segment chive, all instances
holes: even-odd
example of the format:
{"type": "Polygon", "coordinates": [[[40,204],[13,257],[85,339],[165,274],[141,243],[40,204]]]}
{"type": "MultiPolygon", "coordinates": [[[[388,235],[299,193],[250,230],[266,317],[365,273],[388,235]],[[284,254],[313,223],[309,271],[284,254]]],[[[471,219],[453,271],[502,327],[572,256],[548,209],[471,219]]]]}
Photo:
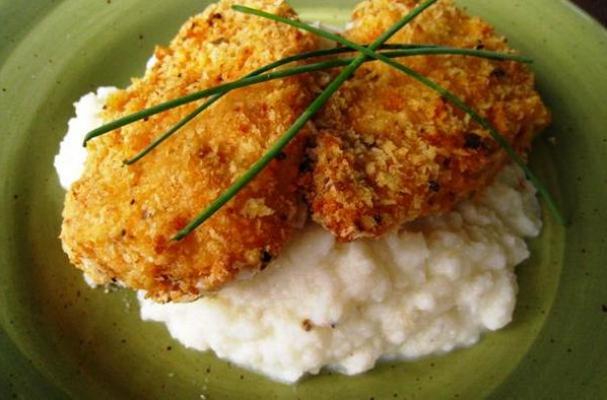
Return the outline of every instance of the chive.
{"type": "MultiPolygon", "coordinates": [[[[338,74],[338,75],[309,106],[297,119],[291,126],[271,147],[264,155],[253,164],[251,168],[240,177],[199,215],[173,237],[173,240],[181,240],[209,218],[232,198],[270,163],[297,134],[303,127],[342,85],[364,62],[368,57],[364,54],[360,54],[338,74]]],[[[426,0],[377,38],[369,47],[372,52],[377,49],[386,41],[418,15],[438,0],[426,0]]]]}
{"type": "MultiPolygon", "coordinates": [[[[171,136],[193,119],[220,99],[231,90],[217,94],[197,108],[164,133],[158,137],[142,150],[133,157],[124,161],[124,164],[130,165],[138,161],[171,136]]],[[[284,58],[275,62],[269,64],[256,70],[245,76],[247,78],[256,76],[286,64],[305,59],[343,53],[353,51],[345,46],[344,48],[337,48],[306,52],[284,58]]],[[[395,46],[388,46],[391,48],[399,48],[403,46],[414,48],[421,47],[414,45],[399,45],[395,46]]]]}
{"type": "MultiPolygon", "coordinates": [[[[196,92],[190,94],[176,99],[161,103],[157,105],[115,120],[91,131],[85,136],[84,147],[89,140],[140,120],[165,111],[215,94],[240,87],[242,85],[236,85],[240,80],[232,82],[196,92]]],[[[305,59],[349,52],[354,51],[348,48],[333,48],[307,52],[287,57],[267,65],[249,74],[252,77],[263,73],[283,65],[296,61],[305,59]]],[[[398,48],[418,48],[422,45],[400,45],[386,45],[386,47],[391,49],[398,48]]],[[[254,80],[246,84],[252,84],[265,81],[266,80],[256,81],[254,80]]]]}
{"type": "MultiPolygon", "coordinates": [[[[270,70],[289,63],[300,60],[344,53],[353,52],[351,48],[335,48],[303,53],[285,58],[269,64],[238,80],[214,87],[192,93],[182,97],[165,102],[115,120],[101,126],[87,133],[83,145],[85,146],[92,139],[132,123],[168,110],[207,97],[227,92],[242,87],[271,80],[278,79],[303,73],[310,72],[342,66],[344,63],[334,64],[317,64],[315,68],[301,70],[297,69],[293,70],[288,69],[265,75],[261,75],[270,70]]],[[[381,48],[406,50],[423,49],[428,53],[410,54],[411,55],[432,54],[464,54],[472,56],[505,60],[511,60],[528,63],[532,61],[528,59],[515,55],[468,49],[458,49],[447,47],[441,47],[433,45],[385,44],[381,48]]],[[[160,141],[151,148],[156,146],[170,136],[168,132],[157,139],[160,141]]],[[[190,120],[213,103],[197,109],[198,113],[192,113],[190,120]]],[[[133,163],[143,155],[139,154],[126,162],[128,164],[133,163]]],[[[386,56],[393,57],[409,55],[404,53],[399,55],[395,53],[386,53],[386,56]]]]}
{"type": "Polygon", "coordinates": [[[332,33],[324,31],[304,23],[254,9],[248,7],[235,5],[232,9],[248,14],[256,15],[264,18],[283,23],[308,31],[317,35],[337,42],[356,50],[370,58],[381,61],[402,72],[438,93],[458,108],[466,113],[476,122],[488,131],[492,137],[518,166],[523,169],[526,175],[546,202],[550,211],[559,224],[565,226],[566,222],[548,189],[531,170],[510,144],[507,139],[494,128],[489,121],[482,117],[462,100],[454,94],[425,76],[369,48],[364,47],[332,33]]]}
{"type": "MultiPolygon", "coordinates": [[[[405,57],[424,55],[464,55],[497,60],[511,60],[526,63],[531,63],[530,59],[516,55],[482,50],[453,48],[436,46],[432,47],[424,47],[417,46],[409,48],[380,53],[388,58],[405,57]]],[[[167,131],[155,139],[147,146],[133,157],[125,161],[125,164],[130,165],[141,159],[155,148],[166,140],[181,128],[217,101],[224,95],[231,91],[231,88],[223,92],[215,95],[181,120],[167,131]]],[[[310,72],[323,70],[347,65],[354,59],[337,59],[319,63],[305,65],[306,71],[310,72]]],[[[278,76],[271,74],[266,75],[267,80],[271,80],[281,78],[286,76],[290,76],[292,72],[299,74],[304,73],[300,70],[297,69],[293,70],[283,70],[278,76]],[[290,75],[282,75],[287,72],[290,75]]],[[[246,79],[255,76],[258,71],[264,72],[275,67],[270,64],[242,78],[241,82],[246,83],[246,79]]],[[[340,53],[351,52],[354,51],[349,48],[340,48],[340,53]]],[[[386,48],[402,48],[403,44],[394,46],[386,46],[386,48]]],[[[374,61],[366,59],[365,62],[374,61]]]]}

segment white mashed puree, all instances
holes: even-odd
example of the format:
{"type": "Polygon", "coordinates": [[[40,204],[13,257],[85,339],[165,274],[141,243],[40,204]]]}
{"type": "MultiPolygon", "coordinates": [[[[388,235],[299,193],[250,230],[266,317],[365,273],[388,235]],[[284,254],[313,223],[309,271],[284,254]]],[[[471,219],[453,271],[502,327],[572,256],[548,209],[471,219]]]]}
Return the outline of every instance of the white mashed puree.
{"type": "MultiPolygon", "coordinates": [[[[142,319],[163,322],[172,336],[189,348],[203,351],[212,350],[220,357],[280,381],[294,382],[305,374],[316,374],[324,367],[347,374],[356,374],[372,368],[379,359],[413,359],[433,354],[439,354],[476,343],[484,332],[500,329],[511,321],[517,289],[514,267],[530,255],[523,238],[537,236],[541,227],[539,208],[533,188],[526,182],[520,170],[511,166],[504,169],[494,184],[485,190],[475,202],[466,201],[450,214],[418,221],[402,231],[389,234],[379,240],[361,240],[347,244],[336,243],[331,235],[312,222],[290,242],[287,248],[268,268],[253,279],[234,282],[215,294],[187,304],[156,304],[139,293],[142,319]]],[[[69,129],[55,163],[62,185],[67,188],[81,174],[86,152],[81,145],[84,133],[102,123],[98,115],[111,88],[100,88],[97,93],[88,94],[75,104],[76,116],[69,123],[69,129]]]]}

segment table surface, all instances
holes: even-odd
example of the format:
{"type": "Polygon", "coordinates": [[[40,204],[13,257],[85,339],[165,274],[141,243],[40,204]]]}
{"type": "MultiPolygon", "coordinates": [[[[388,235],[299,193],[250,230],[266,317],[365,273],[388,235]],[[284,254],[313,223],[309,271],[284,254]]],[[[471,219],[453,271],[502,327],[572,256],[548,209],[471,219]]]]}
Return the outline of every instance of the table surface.
{"type": "Polygon", "coordinates": [[[584,9],[593,16],[604,25],[607,26],[607,0],[574,0],[574,2],[584,9]]]}

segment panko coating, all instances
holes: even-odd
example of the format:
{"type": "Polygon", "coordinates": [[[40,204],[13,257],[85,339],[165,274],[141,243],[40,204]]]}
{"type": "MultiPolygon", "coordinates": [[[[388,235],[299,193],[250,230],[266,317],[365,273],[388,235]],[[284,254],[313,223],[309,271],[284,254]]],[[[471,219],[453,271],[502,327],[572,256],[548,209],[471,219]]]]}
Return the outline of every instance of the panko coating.
{"type": "MultiPolygon", "coordinates": [[[[195,108],[197,104],[183,106],[128,126],[89,142],[85,173],[68,191],[63,214],[61,240],[71,262],[86,273],[95,283],[119,282],[131,288],[144,290],[156,301],[189,301],[234,279],[241,273],[248,274],[263,269],[281,250],[305,217],[305,205],[296,183],[307,131],[302,132],[275,161],[205,224],[181,241],[171,241],[172,237],[253,164],[301,113],[312,99],[310,76],[298,76],[234,90],[133,166],[122,166],[123,160],[131,157],[195,108]]],[[[317,48],[319,43],[313,36],[288,26],[235,12],[230,8],[236,1],[224,0],[207,8],[203,13],[188,20],[168,47],[155,49],[156,64],[141,78],[133,80],[131,86],[114,94],[106,103],[104,118],[108,121],[192,92],[237,79],[262,66],[281,58],[317,48]]],[[[272,0],[240,0],[237,2],[294,19],[297,15],[285,2],[272,0]]]]}
{"type": "MultiPolygon", "coordinates": [[[[302,180],[309,190],[308,199],[313,218],[344,242],[363,237],[376,237],[407,222],[430,214],[448,212],[459,202],[487,186],[509,158],[484,129],[438,94],[400,72],[380,62],[372,62],[362,66],[353,77],[341,87],[314,121],[318,131],[314,147],[309,151],[311,174],[302,180]]],[[[534,77],[527,66],[513,61],[495,61],[457,55],[443,56],[434,55],[398,59],[402,63],[432,79],[454,93],[491,122],[523,157],[530,148],[533,137],[550,123],[550,116],[534,86],[534,77]]],[[[498,35],[490,25],[478,18],[469,16],[449,0],[440,0],[392,38],[390,43],[432,44],[506,52],[512,52],[505,38],[498,35]]],[[[354,11],[352,23],[343,36],[360,44],[371,43],[384,31],[410,11],[418,2],[410,0],[368,0],[359,4],[354,11]]]]}

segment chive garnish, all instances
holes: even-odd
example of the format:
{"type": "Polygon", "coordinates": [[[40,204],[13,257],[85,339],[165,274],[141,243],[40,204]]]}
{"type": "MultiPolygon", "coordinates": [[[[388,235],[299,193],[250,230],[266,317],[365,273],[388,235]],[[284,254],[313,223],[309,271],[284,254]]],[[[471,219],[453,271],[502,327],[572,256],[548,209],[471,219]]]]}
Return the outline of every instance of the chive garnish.
{"type": "MultiPolygon", "coordinates": [[[[125,161],[125,164],[130,165],[142,158],[188,123],[197,116],[228,93],[230,89],[215,95],[193,111],[164,133],[154,140],[140,152],[133,157],[125,161]]],[[[284,58],[275,62],[266,65],[252,72],[244,77],[244,79],[257,76],[276,68],[290,63],[314,57],[319,57],[353,51],[348,48],[334,48],[308,52],[284,58]]]]}
{"type": "MultiPolygon", "coordinates": [[[[229,90],[262,82],[266,80],[248,80],[240,79],[226,84],[225,84],[195,92],[179,98],[167,101],[143,110],[128,115],[105,124],[87,133],[83,145],[86,146],[87,142],[94,138],[119,128],[168,110],[195,101],[229,90]]],[[[348,52],[353,52],[348,48],[335,48],[307,52],[287,57],[267,65],[256,70],[249,74],[250,77],[256,76],[275,68],[293,62],[310,58],[320,57],[348,52]]],[[[386,45],[386,48],[419,48],[421,45],[386,45]]],[[[276,75],[275,79],[283,78],[290,75],[276,75]]]]}
{"type": "MultiPolygon", "coordinates": [[[[380,53],[385,57],[391,58],[427,55],[463,55],[498,60],[510,60],[525,63],[532,63],[530,59],[518,55],[501,53],[482,50],[454,48],[437,46],[427,47],[416,46],[408,48],[403,45],[387,46],[385,48],[404,48],[400,50],[390,51],[380,53]]],[[[185,125],[233,89],[229,89],[215,95],[181,120],[167,131],[155,139],[135,156],[125,161],[125,164],[130,165],[141,159],[185,125]]],[[[267,74],[261,82],[282,78],[288,76],[310,72],[319,71],[348,65],[354,59],[338,59],[312,64],[306,64],[304,69],[292,68],[276,73],[267,74]]],[[[252,78],[279,66],[294,61],[302,55],[289,57],[261,68],[239,80],[243,85],[242,87],[252,84],[247,78],[252,78]]],[[[339,51],[324,51],[310,52],[305,58],[317,57],[328,53],[333,54],[352,52],[351,48],[338,48],[339,51]]],[[[365,59],[366,63],[374,60],[365,59]]],[[[260,83],[259,80],[253,83],[260,83]]]]}
{"type": "MultiPolygon", "coordinates": [[[[312,72],[344,66],[348,63],[341,60],[331,60],[324,63],[309,64],[266,74],[267,71],[292,62],[307,59],[352,52],[352,49],[345,47],[307,52],[285,58],[269,64],[238,80],[199,91],[177,98],[125,116],[103,125],[87,133],[83,145],[85,146],[90,140],[135,122],[180,106],[208,97],[228,92],[235,89],[272,80],[279,79],[300,74],[312,72]]],[[[525,63],[531,63],[530,59],[516,55],[482,50],[464,49],[431,45],[397,44],[385,44],[381,48],[397,50],[384,53],[386,57],[402,57],[416,55],[436,55],[457,54],[499,60],[510,60],[525,63]],[[413,50],[419,50],[419,53],[414,53],[413,50]]],[[[170,136],[160,140],[164,134],[154,141],[160,141],[154,147],[170,136]]],[[[131,164],[137,156],[126,162],[131,164]]],[[[368,62],[372,60],[364,60],[368,62]]]]}
{"type": "MultiPolygon", "coordinates": [[[[341,86],[364,62],[368,56],[361,53],[337,75],[337,76],[296,120],[291,126],[250,169],[240,177],[199,215],[171,239],[176,240],[181,240],[209,218],[240,191],[244,186],[258,175],[283,149],[297,134],[304,126],[341,86]]],[[[427,8],[438,0],[426,0],[377,38],[368,48],[372,53],[402,28],[427,8]]]]}
{"type": "Polygon", "coordinates": [[[287,24],[339,43],[352,49],[358,50],[362,54],[368,57],[382,62],[402,72],[438,93],[455,106],[467,114],[476,122],[489,132],[491,136],[502,148],[506,153],[525,173],[540,195],[545,200],[550,211],[559,224],[566,225],[565,220],[546,186],[541,181],[531,170],[504,136],[495,129],[489,121],[481,116],[457,96],[440,85],[423,75],[402,64],[374,51],[374,49],[361,46],[338,35],[322,30],[301,22],[285,18],[259,10],[243,6],[236,5],[231,8],[237,11],[262,17],[270,20],[287,24]]]}

